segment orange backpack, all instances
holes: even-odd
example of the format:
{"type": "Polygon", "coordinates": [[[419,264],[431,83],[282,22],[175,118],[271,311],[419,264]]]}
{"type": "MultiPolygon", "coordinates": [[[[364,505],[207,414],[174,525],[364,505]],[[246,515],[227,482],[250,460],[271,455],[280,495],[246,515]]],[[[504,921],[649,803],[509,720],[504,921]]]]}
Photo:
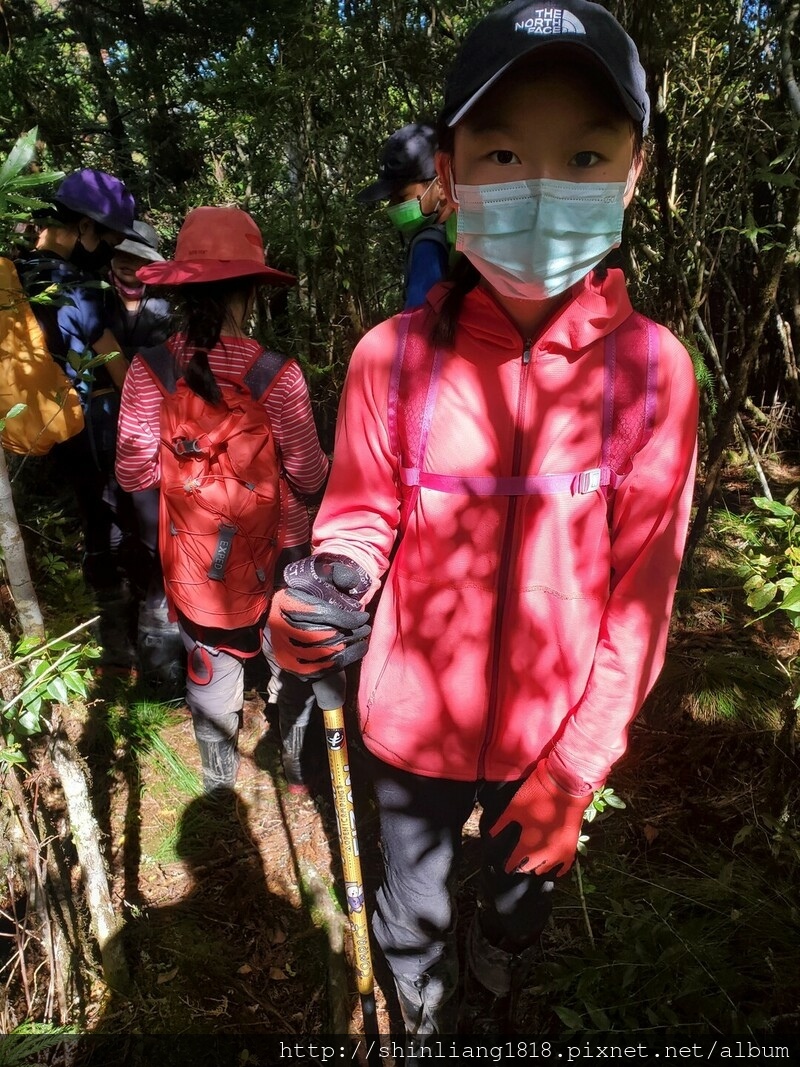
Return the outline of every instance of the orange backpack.
{"type": "Polygon", "coordinates": [[[7,419],[2,434],[2,446],[8,451],[19,454],[45,455],[57,443],[63,442],[84,429],[84,417],[79,398],[68,377],[49,352],[42,332],[20,283],[16,268],[10,260],[0,257],[0,420],[19,404],[25,408],[7,419]]]}
{"type": "Polygon", "coordinates": [[[163,345],[139,351],[140,356],[163,395],[161,418],[159,548],[169,606],[199,626],[232,629],[259,624],[267,612],[272,593],[275,564],[282,546],[286,511],[286,487],[277,444],[263,402],[289,363],[288,358],[267,350],[256,356],[240,379],[216,376],[223,397],[219,404],[211,404],[190,390],[169,349],[163,345]]]}

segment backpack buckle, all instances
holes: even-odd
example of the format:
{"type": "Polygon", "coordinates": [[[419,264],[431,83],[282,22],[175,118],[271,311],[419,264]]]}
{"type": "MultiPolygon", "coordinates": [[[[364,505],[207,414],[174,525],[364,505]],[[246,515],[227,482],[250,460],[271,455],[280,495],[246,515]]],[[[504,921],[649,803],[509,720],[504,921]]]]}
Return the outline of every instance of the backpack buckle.
{"type": "Polygon", "coordinates": [[[177,456],[198,455],[202,455],[202,450],[196,438],[192,440],[184,438],[179,438],[174,441],[174,451],[177,456]]]}
{"type": "Polygon", "coordinates": [[[602,472],[600,468],[594,468],[580,473],[577,477],[576,491],[580,494],[585,494],[593,492],[600,488],[602,483],[602,472]]]}

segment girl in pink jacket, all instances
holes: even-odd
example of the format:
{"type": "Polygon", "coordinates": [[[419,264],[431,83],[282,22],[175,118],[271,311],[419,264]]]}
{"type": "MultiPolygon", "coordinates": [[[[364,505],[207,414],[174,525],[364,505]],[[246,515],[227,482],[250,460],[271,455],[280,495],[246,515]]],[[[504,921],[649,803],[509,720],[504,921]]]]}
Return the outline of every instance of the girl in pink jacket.
{"type": "Polygon", "coordinates": [[[550,912],[554,879],[571,869],[585,809],[626,747],[627,730],[662,667],[668,624],[689,515],[696,450],[697,398],[690,357],[670,332],[632,311],[621,271],[602,262],[620,242],[624,210],[634,197],[649,114],[644,72],[634,44],[607,10],[584,0],[566,0],[557,8],[516,0],[479,21],[459,52],[447,80],[439,133],[438,174],[458,215],[457,249],[464,255],[451,280],[432,289],[425,308],[383,323],[366,335],[353,354],[340,409],[333,472],[313,533],[314,555],[287,575],[290,585],[273,600],[271,623],[276,652],[284,667],[317,678],[363,656],[358,706],[380,811],[385,868],[373,928],[393,973],[407,1031],[421,1035],[455,1030],[457,972],[452,886],[465,823],[477,799],[481,806],[482,900],[467,939],[471,981],[486,992],[502,1032],[508,1029],[512,1002],[550,912]],[[368,617],[362,608],[380,585],[381,593],[367,650],[368,617]]]}

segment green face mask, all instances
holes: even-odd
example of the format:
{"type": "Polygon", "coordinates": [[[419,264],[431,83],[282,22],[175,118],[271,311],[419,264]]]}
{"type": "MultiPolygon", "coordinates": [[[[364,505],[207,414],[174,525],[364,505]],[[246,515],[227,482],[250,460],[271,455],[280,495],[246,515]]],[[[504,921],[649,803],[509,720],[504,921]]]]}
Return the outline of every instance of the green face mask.
{"type": "Polygon", "coordinates": [[[393,225],[405,236],[412,236],[435,220],[435,214],[426,216],[422,213],[420,202],[416,197],[412,199],[395,205],[389,205],[386,210],[393,225]]]}

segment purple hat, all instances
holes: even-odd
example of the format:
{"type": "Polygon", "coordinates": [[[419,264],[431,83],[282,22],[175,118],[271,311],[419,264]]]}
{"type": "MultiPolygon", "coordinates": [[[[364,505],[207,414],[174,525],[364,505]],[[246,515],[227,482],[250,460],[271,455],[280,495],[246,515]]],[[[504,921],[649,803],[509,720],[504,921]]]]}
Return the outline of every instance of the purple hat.
{"type": "Polygon", "coordinates": [[[368,203],[389,197],[398,189],[413,182],[433,180],[436,174],[434,157],[437,145],[436,131],[431,126],[414,122],[398,130],[389,137],[382,148],[379,167],[379,180],[360,191],[356,197],[358,203],[368,203]]]}
{"type": "Polygon", "coordinates": [[[556,43],[584,49],[599,63],[614,84],[629,115],[646,132],[648,126],[650,105],[646,87],[646,77],[635,44],[609,10],[587,0],[564,0],[555,7],[525,0],[515,0],[487,14],[467,36],[447,77],[442,119],[451,127],[457,124],[498,79],[517,61],[539,49],[556,43]]]}
{"type": "Polygon", "coordinates": [[[108,229],[135,240],[139,236],[134,228],[135,204],[134,198],[122,181],[106,172],[86,167],[67,176],[59,186],[54,195],[53,200],[65,207],[89,218],[108,229]]]}

